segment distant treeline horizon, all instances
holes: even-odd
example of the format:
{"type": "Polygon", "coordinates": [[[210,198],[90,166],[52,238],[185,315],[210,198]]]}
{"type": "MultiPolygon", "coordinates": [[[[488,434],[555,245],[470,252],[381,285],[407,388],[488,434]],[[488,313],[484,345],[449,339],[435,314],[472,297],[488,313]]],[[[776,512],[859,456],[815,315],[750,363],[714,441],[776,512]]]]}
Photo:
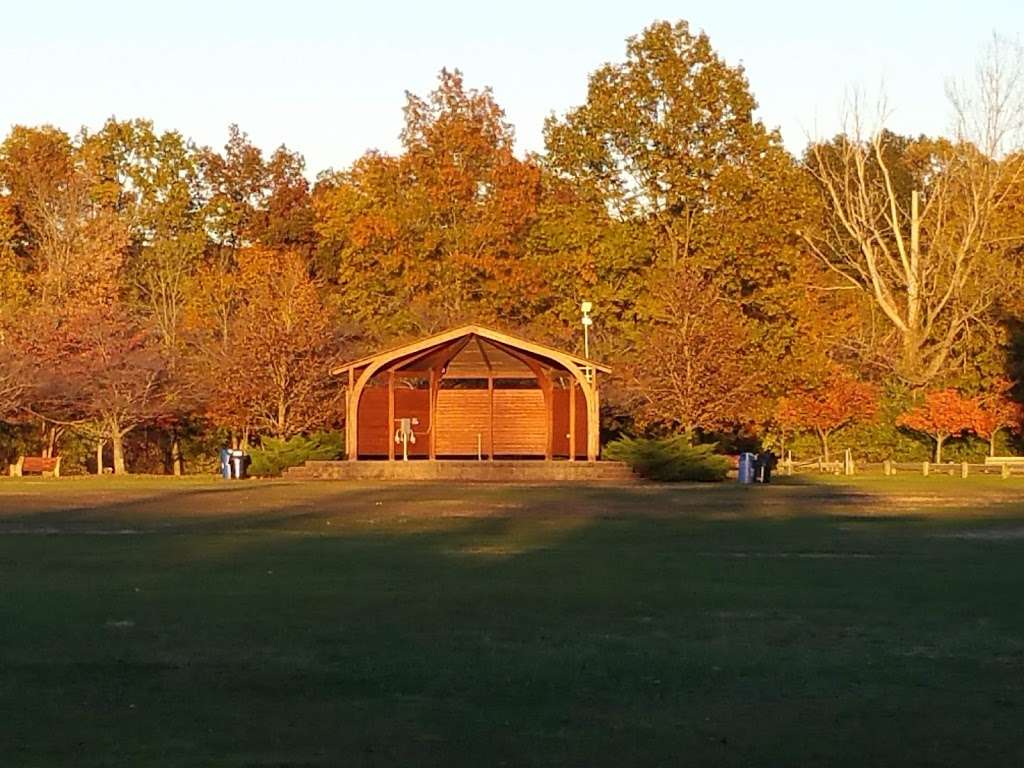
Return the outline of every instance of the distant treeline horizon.
{"type": "Polygon", "coordinates": [[[1024,334],[1024,68],[1019,47],[996,38],[978,64],[976,80],[950,87],[950,136],[902,136],[886,129],[885,112],[852,102],[842,134],[810,144],[798,158],[755,115],[756,102],[742,68],[728,65],[686,22],[657,22],[628,40],[625,57],[591,73],[585,102],[544,124],[545,151],[517,157],[512,127],[490,90],[469,87],[458,70],[443,70],[429,95],[407,94],[399,153],[368,152],[345,169],[321,171],[311,184],[302,156],[283,145],[267,155],[234,125],[222,150],[204,147],[144,119],[118,120],[72,135],[49,126],[15,126],[0,143],[0,459],[63,453],[78,470],[206,471],[221,441],[258,445],[266,436],[288,441],[341,427],[344,383],[330,378],[330,367],[373,348],[471,322],[489,324],[579,352],[581,348],[580,303],[593,302],[592,355],[614,366],[603,403],[606,434],[683,435],[727,448],[764,442],[811,457],[848,447],[867,458],[922,458],[1010,451],[1020,426],[1020,373],[1024,334]]]}

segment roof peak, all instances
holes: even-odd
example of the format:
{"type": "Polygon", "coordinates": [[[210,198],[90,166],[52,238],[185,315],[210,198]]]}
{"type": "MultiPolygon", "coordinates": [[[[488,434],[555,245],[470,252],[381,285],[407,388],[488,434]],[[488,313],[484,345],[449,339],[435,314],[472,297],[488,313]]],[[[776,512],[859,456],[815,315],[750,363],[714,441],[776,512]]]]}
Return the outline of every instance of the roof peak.
{"type": "Polygon", "coordinates": [[[354,369],[368,366],[382,359],[389,361],[405,356],[418,353],[433,346],[451,342],[469,335],[475,335],[490,341],[515,347],[520,350],[538,355],[565,366],[567,360],[582,368],[590,368],[607,373],[611,372],[610,368],[584,357],[478,323],[470,323],[452,328],[398,346],[387,348],[334,368],[331,373],[336,375],[354,369]]]}

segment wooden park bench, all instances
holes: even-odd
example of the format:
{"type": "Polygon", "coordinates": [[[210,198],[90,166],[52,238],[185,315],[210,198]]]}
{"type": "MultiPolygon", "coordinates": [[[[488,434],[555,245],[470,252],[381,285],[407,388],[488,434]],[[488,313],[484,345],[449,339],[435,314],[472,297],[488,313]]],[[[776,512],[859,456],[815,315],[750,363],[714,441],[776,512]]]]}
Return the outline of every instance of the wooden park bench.
{"type": "Polygon", "coordinates": [[[986,456],[984,462],[987,465],[995,465],[1024,466],[1024,456],[986,456]]]}
{"type": "Polygon", "coordinates": [[[61,457],[59,456],[50,458],[46,457],[28,456],[19,456],[18,461],[14,464],[9,465],[9,474],[13,477],[19,477],[26,473],[38,473],[44,475],[50,474],[54,477],[60,477],[60,469],[61,457]]]}

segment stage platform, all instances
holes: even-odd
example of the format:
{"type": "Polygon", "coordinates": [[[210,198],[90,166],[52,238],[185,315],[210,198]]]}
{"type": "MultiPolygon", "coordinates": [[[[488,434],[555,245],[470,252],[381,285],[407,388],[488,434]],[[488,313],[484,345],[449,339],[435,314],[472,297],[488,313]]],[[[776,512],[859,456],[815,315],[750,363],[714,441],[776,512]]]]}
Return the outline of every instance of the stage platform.
{"type": "Polygon", "coordinates": [[[439,481],[513,483],[563,483],[572,482],[621,484],[638,482],[638,478],[625,463],[608,461],[588,462],[584,461],[502,460],[487,461],[465,460],[343,461],[308,461],[304,465],[290,468],[284,476],[289,479],[371,480],[394,481],[439,481]]]}

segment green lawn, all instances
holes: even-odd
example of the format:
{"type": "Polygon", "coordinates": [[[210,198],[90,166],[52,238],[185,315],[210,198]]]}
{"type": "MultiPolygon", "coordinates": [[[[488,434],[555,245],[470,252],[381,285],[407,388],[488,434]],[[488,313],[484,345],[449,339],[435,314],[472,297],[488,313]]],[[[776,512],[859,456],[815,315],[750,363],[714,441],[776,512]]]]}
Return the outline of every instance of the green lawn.
{"type": "Polygon", "coordinates": [[[1024,480],[903,477],[739,488],[733,485],[635,488],[344,484],[144,479],[0,480],[0,763],[6,766],[239,766],[1024,765],[1024,480]]]}

